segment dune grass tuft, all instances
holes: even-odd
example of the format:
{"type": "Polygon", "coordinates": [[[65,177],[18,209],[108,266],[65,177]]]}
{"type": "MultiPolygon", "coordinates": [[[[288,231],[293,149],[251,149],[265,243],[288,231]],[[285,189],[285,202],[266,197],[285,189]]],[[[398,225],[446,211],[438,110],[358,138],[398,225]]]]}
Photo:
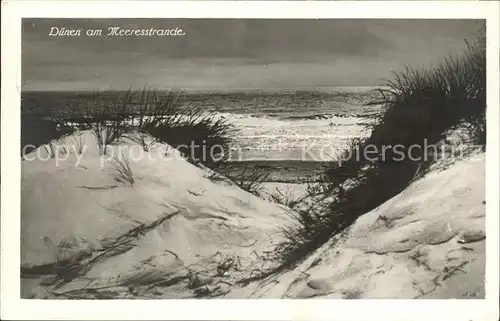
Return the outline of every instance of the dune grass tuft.
{"type": "Polygon", "coordinates": [[[111,173],[115,181],[119,183],[126,184],[131,186],[134,185],[135,181],[129,159],[124,155],[122,154],[117,157],[111,159],[110,161],[111,169],[111,173]]]}
{"type": "Polygon", "coordinates": [[[302,198],[303,197],[297,197],[289,190],[284,190],[277,187],[275,190],[275,192],[270,195],[271,200],[276,203],[283,205],[291,209],[295,209],[301,204],[302,198]]]}
{"type": "Polygon", "coordinates": [[[131,93],[130,90],[125,93],[124,97],[120,98],[118,94],[114,93],[106,97],[98,91],[94,92],[93,97],[85,105],[86,117],[87,125],[92,128],[92,132],[96,138],[100,150],[102,155],[106,155],[107,150],[107,146],[114,144],[126,133],[129,128],[129,126],[126,120],[129,112],[128,103],[130,101],[131,93]]]}
{"type": "Polygon", "coordinates": [[[138,131],[133,132],[130,134],[125,134],[125,137],[132,141],[133,142],[139,144],[142,148],[144,152],[149,152],[154,145],[156,144],[157,140],[156,138],[151,138],[149,134],[146,133],[146,132],[139,128],[138,131]]]}
{"type": "Polygon", "coordinates": [[[208,177],[210,180],[215,182],[220,181],[224,181],[226,178],[231,180],[235,184],[242,189],[256,196],[261,197],[264,188],[262,184],[268,180],[271,174],[269,170],[265,168],[257,166],[245,166],[235,169],[222,163],[218,163],[213,169],[213,173],[208,177]]]}
{"type": "Polygon", "coordinates": [[[83,134],[81,133],[77,133],[77,134],[72,136],[72,138],[75,148],[75,152],[79,155],[80,155],[84,152],[85,146],[85,138],[83,134]]]}
{"type": "Polygon", "coordinates": [[[157,141],[166,143],[177,149],[187,158],[196,163],[201,163],[212,168],[225,161],[229,155],[231,136],[234,132],[234,128],[224,119],[218,117],[215,111],[206,111],[201,108],[189,104],[184,92],[179,90],[171,90],[162,92],[144,88],[141,94],[138,110],[138,128],[154,137],[157,141]]]}
{"type": "Polygon", "coordinates": [[[239,172],[235,174],[231,175],[231,179],[242,189],[252,194],[261,197],[263,189],[262,183],[267,181],[270,175],[270,173],[267,169],[263,168],[255,167],[250,167],[248,168],[244,168],[239,172]]]}

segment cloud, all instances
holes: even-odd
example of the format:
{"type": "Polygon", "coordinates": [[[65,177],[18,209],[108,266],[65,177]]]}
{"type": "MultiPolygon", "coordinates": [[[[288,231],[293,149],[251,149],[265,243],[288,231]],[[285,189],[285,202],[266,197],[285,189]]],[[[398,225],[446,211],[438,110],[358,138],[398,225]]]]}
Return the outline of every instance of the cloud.
{"type": "Polygon", "coordinates": [[[428,64],[440,57],[464,47],[464,38],[470,38],[476,28],[473,20],[412,20],[282,19],[23,19],[23,41],[22,52],[23,78],[36,87],[40,85],[52,87],[48,82],[59,85],[67,83],[88,87],[104,81],[115,83],[138,82],[134,78],[170,83],[175,80],[180,84],[194,86],[207,86],[217,82],[230,86],[288,86],[304,83],[310,86],[331,82],[331,85],[353,85],[357,82],[372,83],[377,81],[384,72],[379,66],[396,69],[401,68],[406,64],[428,64]],[[90,29],[102,29],[105,35],[107,27],[118,26],[125,28],[182,28],[187,35],[180,37],[90,37],[83,35],[79,37],[48,37],[51,26],[85,30],[90,29]],[[325,71],[335,72],[336,76],[326,76],[325,71]],[[231,77],[236,80],[234,85],[225,77],[231,77]]]}

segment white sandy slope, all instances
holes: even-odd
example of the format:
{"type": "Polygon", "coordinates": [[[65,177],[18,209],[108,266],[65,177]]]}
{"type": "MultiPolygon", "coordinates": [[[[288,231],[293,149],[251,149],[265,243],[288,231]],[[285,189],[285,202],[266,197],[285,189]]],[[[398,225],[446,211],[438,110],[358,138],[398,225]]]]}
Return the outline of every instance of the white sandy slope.
{"type": "MultiPolygon", "coordinates": [[[[293,270],[243,285],[237,282],[274,266],[265,259],[279,241],[279,228],[289,223],[285,207],[258,198],[242,190],[227,180],[209,180],[210,171],[193,165],[179,157],[166,161],[157,156],[145,157],[131,164],[136,182],[131,186],[121,186],[99,190],[94,188],[117,185],[110,174],[108,161],[101,169],[101,157],[91,134],[85,131],[86,151],[80,166],[75,167],[76,155],[56,166],[54,158],[48,161],[22,161],[22,296],[26,298],[186,298],[199,297],[254,298],[484,298],[485,228],[484,154],[479,154],[435,170],[413,183],[404,191],[379,207],[361,217],[341,236],[334,237],[293,270]]],[[[178,153],[167,146],[158,144],[147,154],[178,153]]],[[[122,143],[129,148],[140,150],[130,143],[122,143]]],[[[67,138],[64,144],[71,145],[72,138],[67,138]]]]}
{"type": "Polygon", "coordinates": [[[444,166],[440,166],[379,207],[360,217],[341,237],[334,237],[295,269],[248,286],[240,292],[233,291],[230,295],[238,297],[250,292],[252,298],[342,298],[346,299],[365,298],[405,299],[416,298],[485,298],[485,157],[484,152],[444,166]]]}
{"type": "Polygon", "coordinates": [[[89,132],[83,132],[86,149],[78,167],[73,136],[55,143],[68,146],[69,158],[56,164],[56,159],[38,160],[47,156],[44,146],[26,156],[22,164],[21,263],[23,268],[22,297],[89,297],[106,298],[147,297],[170,298],[214,295],[225,292],[230,282],[215,284],[215,279],[235,278],[251,271],[249,267],[260,253],[272,247],[272,243],[278,241],[276,233],[288,217],[283,206],[263,200],[240,189],[228,180],[209,180],[210,171],[190,164],[178,155],[178,151],[166,145],[157,144],[140,158],[141,148],[127,139],[118,146],[111,146],[107,154],[118,153],[118,147],[137,161],[130,161],[135,182],[132,186],[117,184],[110,169],[110,162],[100,154],[94,136],[89,132]],[[164,157],[166,150],[171,157],[164,157]]]}

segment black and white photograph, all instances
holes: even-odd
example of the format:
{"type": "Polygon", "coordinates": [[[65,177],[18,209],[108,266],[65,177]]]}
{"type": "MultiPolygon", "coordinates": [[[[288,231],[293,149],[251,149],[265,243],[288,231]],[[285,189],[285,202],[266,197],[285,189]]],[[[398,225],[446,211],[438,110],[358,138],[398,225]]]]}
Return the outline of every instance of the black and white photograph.
{"type": "MultiPolygon", "coordinates": [[[[19,298],[25,301],[55,300],[276,299],[324,299],[347,300],[384,299],[433,299],[486,300],[487,214],[487,204],[499,201],[487,197],[487,155],[491,150],[490,129],[499,124],[487,122],[487,111],[498,106],[487,104],[487,19],[277,18],[168,18],[22,17],[21,22],[19,90],[20,113],[20,150],[9,149],[9,154],[20,163],[20,189],[19,298]]],[[[2,133],[2,164],[6,147],[2,133]]],[[[2,179],[2,204],[5,196],[2,179]]]]}

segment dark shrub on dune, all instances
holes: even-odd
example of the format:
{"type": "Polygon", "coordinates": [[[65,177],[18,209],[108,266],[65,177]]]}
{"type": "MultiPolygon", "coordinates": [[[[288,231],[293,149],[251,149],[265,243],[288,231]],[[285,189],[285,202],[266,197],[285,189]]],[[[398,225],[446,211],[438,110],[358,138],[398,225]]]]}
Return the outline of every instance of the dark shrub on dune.
{"type": "Polygon", "coordinates": [[[161,123],[147,128],[147,132],[160,141],[166,143],[179,150],[185,156],[195,162],[199,162],[210,167],[212,167],[218,163],[224,161],[227,157],[229,149],[229,137],[220,134],[224,127],[219,120],[215,121],[212,118],[208,117],[198,122],[192,123],[185,123],[181,121],[177,123],[168,126],[161,123]]]}
{"type": "Polygon", "coordinates": [[[188,103],[183,92],[178,90],[173,90],[165,92],[160,92],[150,89],[143,89],[136,111],[138,118],[138,127],[140,131],[148,133],[154,137],[157,141],[166,143],[177,149],[192,162],[201,163],[212,168],[216,168],[218,164],[227,160],[229,153],[230,136],[233,132],[233,127],[224,119],[220,118],[213,112],[208,112],[193,106],[188,103]]]}

